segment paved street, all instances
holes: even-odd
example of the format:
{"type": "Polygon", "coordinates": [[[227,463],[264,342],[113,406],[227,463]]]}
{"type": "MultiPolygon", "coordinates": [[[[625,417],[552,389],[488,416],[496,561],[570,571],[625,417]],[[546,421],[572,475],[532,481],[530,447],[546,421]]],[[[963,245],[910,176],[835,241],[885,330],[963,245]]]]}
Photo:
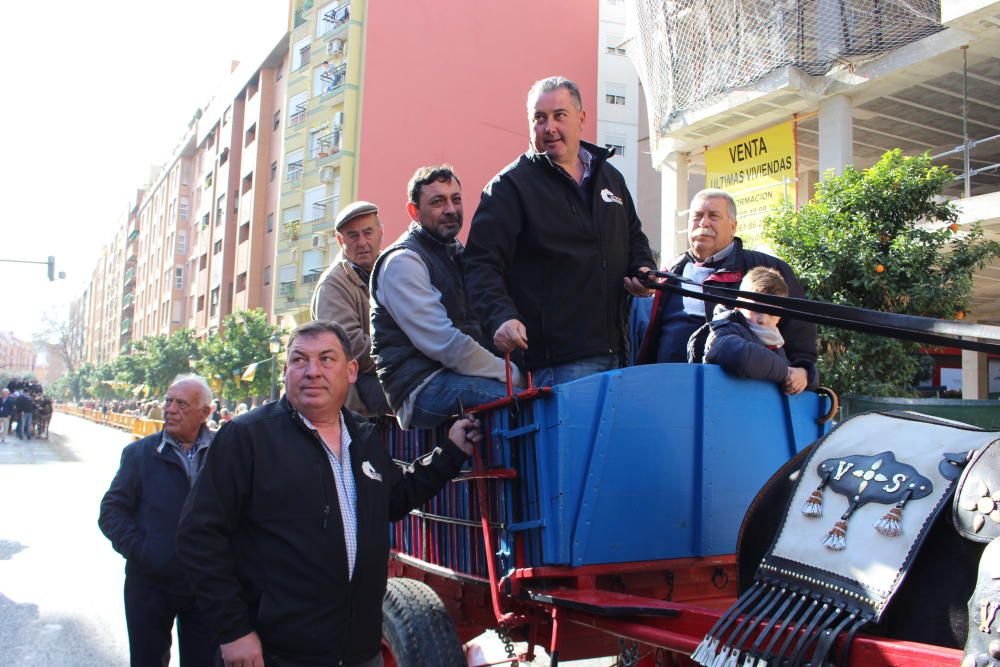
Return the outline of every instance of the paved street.
{"type": "MultiPolygon", "coordinates": [[[[124,578],[124,561],[110,546],[97,527],[98,505],[118,466],[121,449],[131,440],[127,433],[57,412],[53,417],[50,440],[24,442],[10,436],[0,447],[0,667],[127,667],[128,646],[121,592],[124,578]]],[[[487,661],[501,660],[505,653],[493,634],[488,633],[477,640],[487,661]]],[[[571,663],[580,667],[608,665],[609,659],[571,663]]],[[[549,660],[542,656],[534,664],[547,665],[549,660]]],[[[178,665],[176,654],[170,664],[178,665]]]]}
{"type": "Polygon", "coordinates": [[[24,442],[10,436],[0,447],[0,665],[4,667],[113,667],[128,665],[128,646],[121,598],[124,560],[114,552],[97,527],[99,501],[118,467],[121,448],[130,441],[128,434],[58,413],[53,418],[50,440],[24,442]]]}

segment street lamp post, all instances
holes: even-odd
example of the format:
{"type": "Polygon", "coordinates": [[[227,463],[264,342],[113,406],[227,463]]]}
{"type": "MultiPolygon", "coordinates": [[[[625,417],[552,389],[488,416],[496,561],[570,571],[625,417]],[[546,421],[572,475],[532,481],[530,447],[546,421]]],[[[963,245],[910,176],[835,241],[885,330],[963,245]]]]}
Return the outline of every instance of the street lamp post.
{"type": "Polygon", "coordinates": [[[275,333],[269,340],[269,350],[271,354],[271,402],[278,400],[278,387],[276,375],[276,364],[277,356],[281,348],[281,338],[275,333]]]}

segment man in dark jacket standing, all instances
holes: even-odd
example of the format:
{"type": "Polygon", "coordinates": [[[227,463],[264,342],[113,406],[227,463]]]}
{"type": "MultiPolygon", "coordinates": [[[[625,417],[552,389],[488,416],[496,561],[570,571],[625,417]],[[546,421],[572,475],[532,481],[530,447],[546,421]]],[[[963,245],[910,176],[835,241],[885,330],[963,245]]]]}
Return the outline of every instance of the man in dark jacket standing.
{"type": "Polygon", "coordinates": [[[626,311],[629,294],[645,296],[648,292],[633,276],[656,266],[622,175],[607,162],[611,152],[580,140],[586,117],[576,83],[561,77],[551,77],[534,83],[527,100],[531,148],[499,173],[485,188],[471,227],[465,262],[467,287],[487,336],[500,352],[524,350],[523,367],[535,373],[536,384],[552,385],[620,366],[626,349],[626,311]]]}
{"type": "MultiPolygon", "coordinates": [[[[736,289],[749,270],[759,266],[776,269],[788,285],[788,296],[804,299],[804,291],[788,264],[766,253],[744,249],[741,240],[736,236],[737,214],[734,199],[723,190],[709,189],[695,194],[689,208],[689,250],[671,262],[668,269],[699,284],[736,289]]],[[[659,290],[654,299],[650,321],[637,356],[637,363],[687,362],[687,341],[697,329],[712,319],[712,303],[659,290]]],[[[784,340],[784,350],[793,368],[784,389],[790,393],[798,393],[805,389],[810,380],[806,368],[815,366],[817,355],[816,325],[784,317],[778,326],[784,340]]]]}
{"type": "Polygon", "coordinates": [[[196,595],[221,640],[222,659],[227,667],[342,665],[346,667],[380,665],[382,602],[387,582],[388,524],[434,496],[458,471],[480,437],[477,420],[462,418],[449,431],[449,438],[415,465],[402,468],[389,457],[372,424],[343,409],[349,386],[356,378],[357,362],[351,358],[349,337],[337,323],[316,321],[299,326],[291,333],[284,373],[286,392],[282,399],[237,417],[218,432],[209,460],[193,492],[178,531],[178,551],[196,595]]]}
{"type": "Polygon", "coordinates": [[[3,388],[0,392],[0,442],[5,442],[7,433],[9,432],[10,423],[15,410],[15,399],[10,393],[9,389],[3,388]]]}
{"type": "Polygon", "coordinates": [[[164,403],[164,431],[134,442],[124,449],[119,470],[101,503],[99,526],[117,551],[126,558],[125,605],[132,667],[169,665],[171,630],[176,618],[182,667],[212,666],[218,651],[218,645],[203,614],[198,610],[176,554],[175,534],[183,505],[204,462],[214,434],[205,427],[212,399],[211,391],[204,379],[194,374],[177,377],[169,388],[164,403]]]}

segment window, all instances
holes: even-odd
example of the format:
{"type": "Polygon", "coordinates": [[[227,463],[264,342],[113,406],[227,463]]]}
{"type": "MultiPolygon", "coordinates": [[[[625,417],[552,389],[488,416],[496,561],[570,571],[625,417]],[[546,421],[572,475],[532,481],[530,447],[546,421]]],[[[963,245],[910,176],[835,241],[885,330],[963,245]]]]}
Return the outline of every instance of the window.
{"type": "Polygon", "coordinates": [[[327,195],[325,184],[315,187],[305,191],[303,204],[304,214],[303,219],[307,222],[323,219],[325,211],[325,207],[323,201],[327,195]]]}
{"type": "Polygon", "coordinates": [[[302,267],[302,283],[305,284],[317,282],[319,277],[323,270],[325,265],[324,251],[316,249],[303,252],[302,267]]]}
{"type": "Polygon", "coordinates": [[[610,150],[614,149],[614,157],[625,157],[625,148],[623,143],[605,143],[605,147],[610,150]]]}
{"type": "Polygon", "coordinates": [[[272,272],[272,267],[269,265],[264,268],[263,275],[263,283],[266,287],[271,284],[272,272]]]}
{"type": "Polygon", "coordinates": [[[198,296],[197,305],[197,311],[200,312],[204,311],[205,307],[205,299],[204,295],[200,295],[202,296],[198,296]]]}
{"type": "Polygon", "coordinates": [[[207,253],[203,253],[200,257],[199,264],[199,270],[205,270],[207,267],[207,253]]]}
{"type": "Polygon", "coordinates": [[[278,166],[277,160],[276,162],[272,162],[270,172],[270,182],[274,182],[277,176],[278,166]]]}
{"type": "Polygon", "coordinates": [[[286,175],[285,180],[290,182],[300,180],[302,176],[303,168],[304,152],[303,148],[289,152],[286,158],[286,175]]]}
{"type": "Polygon", "coordinates": [[[256,124],[254,124],[246,131],[245,136],[245,140],[244,147],[248,146],[255,141],[256,137],[256,124]]]}
{"type": "Polygon", "coordinates": [[[606,94],[605,99],[608,104],[617,105],[626,105],[626,85],[610,83],[606,85],[606,94]]]}
{"type": "Polygon", "coordinates": [[[250,221],[246,221],[239,227],[238,238],[238,242],[243,243],[249,239],[250,231],[250,221]]]}
{"type": "Polygon", "coordinates": [[[237,293],[245,291],[246,287],[247,277],[247,273],[243,272],[238,275],[236,281],[235,285],[235,289],[237,293]]]}
{"type": "Polygon", "coordinates": [[[217,287],[212,289],[210,295],[210,307],[209,316],[214,317],[218,314],[219,296],[219,288],[217,287]]]}
{"type": "Polygon", "coordinates": [[[179,202],[179,216],[182,221],[188,221],[189,217],[190,205],[190,198],[187,196],[181,196],[179,202]]]}
{"type": "Polygon", "coordinates": [[[217,226],[221,224],[225,221],[225,195],[223,195],[218,198],[217,202],[217,206],[216,217],[215,223],[217,226]]]}
{"type": "Polygon", "coordinates": [[[221,252],[223,243],[222,244],[222,239],[216,240],[213,246],[213,254],[217,254],[221,252]]]}
{"type": "Polygon", "coordinates": [[[259,85],[259,75],[255,75],[252,81],[248,84],[247,93],[247,100],[251,99],[255,96],[258,91],[259,85]]]}
{"type": "Polygon", "coordinates": [[[274,121],[273,128],[276,132],[280,125],[281,109],[275,111],[274,116],[274,121]]]}
{"type": "Polygon", "coordinates": [[[223,149],[220,155],[219,160],[219,167],[223,166],[228,160],[229,154],[229,147],[223,149]]]}
{"type": "Polygon", "coordinates": [[[291,50],[292,57],[291,70],[295,71],[308,64],[310,56],[310,47],[311,37],[307,37],[294,45],[291,50]]]}
{"type": "Polygon", "coordinates": [[[228,125],[228,124],[231,119],[231,107],[228,107],[224,112],[222,120],[222,125],[224,126],[228,125]]]}
{"type": "Polygon", "coordinates": [[[274,226],[274,213],[269,213],[267,217],[266,224],[266,233],[270,233],[273,232],[274,226]]]}
{"type": "Polygon", "coordinates": [[[179,300],[175,300],[173,303],[172,322],[175,323],[181,323],[183,314],[183,301],[179,300]]]}
{"type": "Polygon", "coordinates": [[[174,289],[183,289],[184,283],[184,266],[176,266],[174,270],[174,289]]]}
{"type": "Polygon", "coordinates": [[[252,189],[253,183],[253,174],[252,172],[244,176],[242,183],[241,190],[241,195],[245,195],[252,189]]]}
{"type": "Polygon", "coordinates": [[[623,45],[624,39],[621,35],[608,35],[606,42],[606,53],[610,55],[617,55],[622,56],[626,55],[626,50],[623,45]]]}

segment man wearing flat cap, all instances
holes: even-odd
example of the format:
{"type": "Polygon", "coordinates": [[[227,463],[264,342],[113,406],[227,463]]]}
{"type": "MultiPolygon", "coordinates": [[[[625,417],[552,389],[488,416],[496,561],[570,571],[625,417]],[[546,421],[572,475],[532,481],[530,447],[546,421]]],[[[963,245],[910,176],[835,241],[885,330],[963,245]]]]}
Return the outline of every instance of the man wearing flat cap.
{"type": "Polygon", "coordinates": [[[336,238],[342,249],[341,257],[332,263],[321,276],[312,299],[311,315],[314,320],[335,321],[343,327],[349,337],[352,354],[358,362],[358,379],[351,387],[345,404],[347,408],[366,416],[385,415],[389,410],[385,396],[375,373],[375,364],[371,357],[369,286],[369,276],[381,249],[383,230],[378,215],[378,207],[370,202],[356,201],[341,209],[335,221],[336,238]]]}

